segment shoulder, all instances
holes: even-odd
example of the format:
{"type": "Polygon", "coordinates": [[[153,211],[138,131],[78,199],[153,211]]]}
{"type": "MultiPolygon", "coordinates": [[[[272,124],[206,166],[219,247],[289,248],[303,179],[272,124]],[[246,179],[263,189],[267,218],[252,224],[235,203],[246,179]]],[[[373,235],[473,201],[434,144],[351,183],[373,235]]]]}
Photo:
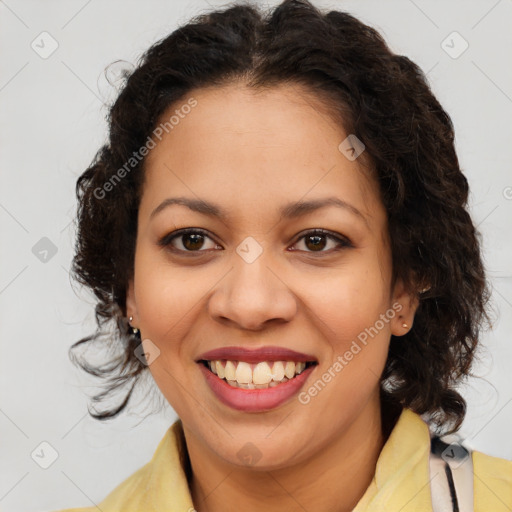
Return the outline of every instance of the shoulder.
{"type": "Polygon", "coordinates": [[[98,510],[125,510],[126,503],[130,503],[132,507],[143,507],[138,510],[146,510],[145,505],[145,492],[149,487],[149,482],[151,478],[152,466],[152,462],[148,462],[124,480],[111,491],[105,499],[96,505],[89,507],[83,507],[59,510],[54,512],[94,512],[98,510]]]}
{"type": "Polygon", "coordinates": [[[503,511],[510,511],[512,506],[512,461],[488,455],[478,451],[473,451],[472,453],[474,480],[474,488],[475,510],[492,510],[496,512],[503,511]]]}
{"type": "Polygon", "coordinates": [[[159,444],[151,460],[132,474],[111,491],[103,501],[90,507],[59,510],[54,512],[95,512],[99,509],[105,512],[141,512],[169,512],[193,510],[193,506],[181,455],[186,448],[183,442],[181,421],[177,420],[168,430],[159,444]]]}

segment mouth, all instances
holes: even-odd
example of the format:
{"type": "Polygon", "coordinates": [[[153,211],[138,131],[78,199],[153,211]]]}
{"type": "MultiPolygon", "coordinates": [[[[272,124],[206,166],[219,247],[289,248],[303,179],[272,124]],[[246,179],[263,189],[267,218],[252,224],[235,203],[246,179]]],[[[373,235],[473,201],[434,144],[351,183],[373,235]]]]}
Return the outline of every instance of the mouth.
{"type": "Polygon", "coordinates": [[[246,389],[266,389],[278,386],[287,382],[295,378],[307,369],[318,364],[316,361],[297,362],[295,361],[263,361],[256,363],[251,363],[246,361],[226,360],[200,360],[201,364],[220,379],[225,381],[229,385],[235,388],[246,389]]]}
{"type": "Polygon", "coordinates": [[[213,350],[201,355],[196,361],[210,388],[220,401],[232,408],[248,412],[260,412],[272,409],[282,404],[298,393],[318,363],[317,359],[313,356],[278,347],[265,347],[251,350],[239,347],[228,347],[213,350]]]}

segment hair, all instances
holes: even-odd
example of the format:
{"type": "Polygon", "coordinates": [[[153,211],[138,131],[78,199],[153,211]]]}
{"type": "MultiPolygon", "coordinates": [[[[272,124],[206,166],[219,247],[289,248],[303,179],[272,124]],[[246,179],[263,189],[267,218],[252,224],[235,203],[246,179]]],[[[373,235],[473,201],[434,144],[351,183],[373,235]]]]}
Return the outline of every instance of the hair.
{"type": "Polygon", "coordinates": [[[201,87],[219,87],[239,82],[254,90],[285,84],[302,85],[340,122],[347,133],[355,134],[365,145],[364,157],[370,162],[387,214],[392,257],[392,281],[399,279],[420,300],[411,330],[402,337],[391,336],[389,351],[381,381],[381,393],[387,404],[427,415],[434,424],[453,432],[460,427],[466,412],[466,403],[456,388],[470,373],[482,326],[489,318],[486,308],[490,295],[484,272],[479,243],[480,237],[467,210],[468,182],[460,169],[454,145],[454,129],[451,119],[434,96],[421,69],[407,57],[393,53],[378,32],[344,11],[323,12],[305,0],[286,0],[265,14],[252,5],[240,3],[200,15],[148,48],[133,71],[125,73],[121,91],[108,112],[109,139],[77,181],[77,239],[72,269],[75,280],[93,290],[97,301],[95,309],[97,331],[73,344],[69,351],[73,362],[105,383],[104,391],[92,398],[95,403],[124,392],[119,404],[90,415],[100,420],[114,417],[126,407],[137,381],[148,366],[135,355],[141,344],[140,335],[133,335],[125,316],[127,283],[133,277],[138,208],[144,176],[144,158],[134,164],[130,159],[146,142],[166,110],[201,87]],[[95,364],[73,354],[78,345],[96,341],[112,353],[110,360],[95,364]],[[129,160],[133,169],[112,181],[129,160]]]}

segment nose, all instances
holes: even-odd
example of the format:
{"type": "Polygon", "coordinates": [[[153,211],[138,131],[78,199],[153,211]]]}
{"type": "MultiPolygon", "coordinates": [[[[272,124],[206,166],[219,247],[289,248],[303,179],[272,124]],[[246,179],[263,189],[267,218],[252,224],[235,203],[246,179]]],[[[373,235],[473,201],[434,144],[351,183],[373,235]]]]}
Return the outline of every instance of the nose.
{"type": "Polygon", "coordinates": [[[241,329],[255,331],[263,329],[272,323],[285,323],[290,321],[297,312],[297,299],[286,283],[280,278],[278,269],[264,256],[265,250],[261,256],[251,263],[246,262],[235,253],[233,259],[233,268],[219,283],[218,287],[210,297],[208,306],[211,317],[224,324],[232,324],[241,329]]]}

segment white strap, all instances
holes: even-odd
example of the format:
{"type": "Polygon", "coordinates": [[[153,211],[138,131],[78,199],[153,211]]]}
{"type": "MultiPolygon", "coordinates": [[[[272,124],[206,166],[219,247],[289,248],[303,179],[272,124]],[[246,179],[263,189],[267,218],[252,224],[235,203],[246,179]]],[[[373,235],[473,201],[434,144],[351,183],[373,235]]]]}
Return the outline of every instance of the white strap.
{"type": "MultiPolygon", "coordinates": [[[[473,481],[473,464],[471,452],[462,447],[466,453],[461,460],[449,462],[451,469],[456,490],[458,498],[459,508],[460,512],[474,512],[473,481]]],[[[461,445],[458,444],[453,447],[448,449],[450,454],[455,447],[461,448],[461,445]]]]}
{"type": "Polygon", "coordinates": [[[432,505],[433,512],[453,512],[453,508],[452,503],[448,481],[445,474],[445,462],[441,457],[435,456],[430,456],[430,477],[432,505]]]}
{"type": "Polygon", "coordinates": [[[473,467],[471,451],[467,449],[459,442],[453,442],[449,443],[435,436],[432,440],[430,458],[430,477],[433,512],[474,512],[473,497],[473,467]],[[452,482],[452,489],[450,489],[450,478],[452,482]]]}

